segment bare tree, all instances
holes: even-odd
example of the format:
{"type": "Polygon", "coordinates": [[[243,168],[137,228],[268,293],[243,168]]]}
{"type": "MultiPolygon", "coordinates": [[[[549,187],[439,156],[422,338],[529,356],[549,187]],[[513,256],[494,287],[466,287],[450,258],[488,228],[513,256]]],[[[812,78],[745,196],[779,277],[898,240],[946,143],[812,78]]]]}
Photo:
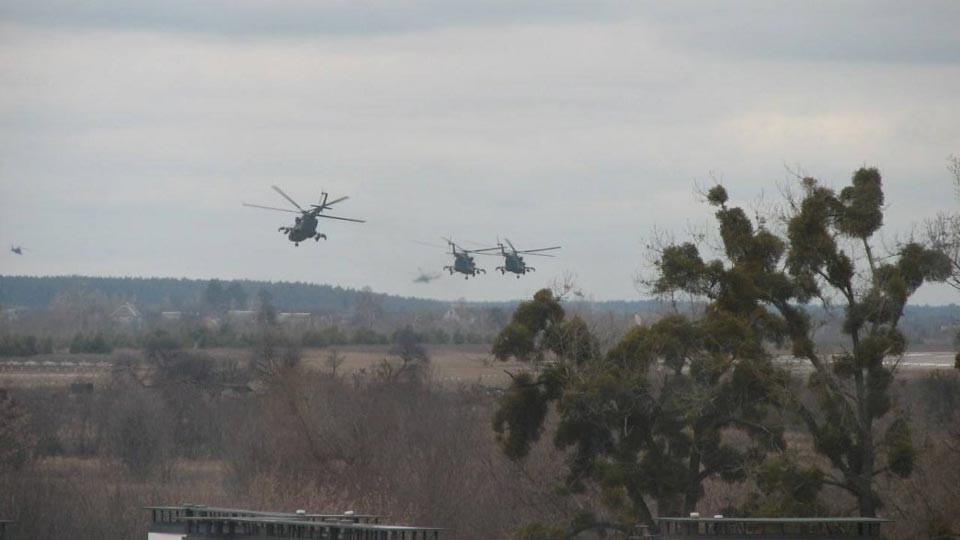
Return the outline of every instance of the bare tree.
{"type": "MultiPolygon", "coordinates": [[[[930,243],[936,248],[944,252],[950,260],[952,269],[951,275],[946,282],[955,289],[960,290],[960,212],[947,213],[942,212],[927,222],[927,233],[930,243]]],[[[956,198],[960,203],[960,157],[951,156],[948,168],[951,174],[956,198]]]]}

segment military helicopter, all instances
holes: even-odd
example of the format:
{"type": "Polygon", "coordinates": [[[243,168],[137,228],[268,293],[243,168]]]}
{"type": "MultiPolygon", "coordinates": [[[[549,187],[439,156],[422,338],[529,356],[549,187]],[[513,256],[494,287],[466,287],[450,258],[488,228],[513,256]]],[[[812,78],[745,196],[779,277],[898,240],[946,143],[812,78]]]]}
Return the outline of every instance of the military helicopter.
{"type": "Polygon", "coordinates": [[[482,252],[493,251],[498,249],[505,260],[504,266],[495,268],[504,275],[508,272],[515,273],[518,279],[528,272],[534,272],[535,268],[527,266],[522,255],[529,255],[549,257],[554,257],[552,255],[539,252],[561,249],[561,246],[556,246],[531,250],[518,251],[509,239],[505,238],[505,242],[510,246],[508,251],[502,242],[498,241],[497,248],[491,248],[478,251],[482,252]]]}
{"type": "Polygon", "coordinates": [[[468,250],[459,246],[448,238],[443,238],[447,242],[451,250],[451,253],[455,258],[453,266],[444,266],[443,269],[448,271],[452,275],[456,272],[464,274],[466,279],[479,273],[487,273],[484,269],[477,267],[471,254],[494,249],[497,248],[491,248],[472,250],[468,250]]]}
{"type": "Polygon", "coordinates": [[[10,251],[18,255],[23,255],[23,252],[27,249],[20,246],[11,246],[10,251]]]}
{"type": "Polygon", "coordinates": [[[298,246],[300,242],[312,238],[316,241],[328,238],[325,234],[317,232],[318,218],[324,218],[363,223],[364,220],[326,215],[321,213],[326,209],[331,208],[333,205],[350,198],[346,196],[330,201],[326,192],[322,192],[319,204],[312,204],[310,210],[305,210],[289,196],[277,186],[273,184],[273,189],[293,205],[298,210],[271,207],[246,203],[241,203],[245,206],[291,213],[300,213],[301,216],[296,217],[294,225],[290,227],[280,227],[277,231],[287,235],[288,239],[298,246]]]}
{"type": "Polygon", "coordinates": [[[428,273],[423,270],[418,268],[419,274],[414,278],[413,282],[418,283],[427,284],[435,280],[440,278],[441,274],[439,273],[428,273]]]}

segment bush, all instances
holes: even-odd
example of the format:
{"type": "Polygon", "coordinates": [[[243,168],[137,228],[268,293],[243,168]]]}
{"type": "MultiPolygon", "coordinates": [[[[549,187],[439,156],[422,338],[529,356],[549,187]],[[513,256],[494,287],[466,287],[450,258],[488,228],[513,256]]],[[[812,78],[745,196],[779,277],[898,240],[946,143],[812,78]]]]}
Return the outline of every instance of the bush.
{"type": "Polygon", "coordinates": [[[6,390],[0,389],[0,472],[19,469],[32,457],[35,444],[35,438],[28,428],[29,419],[25,410],[7,394],[6,390]]]}
{"type": "Polygon", "coordinates": [[[53,347],[51,338],[39,339],[32,335],[2,335],[0,338],[0,356],[4,357],[11,356],[31,356],[39,354],[48,354],[52,352],[53,347]]]}
{"type": "Polygon", "coordinates": [[[80,334],[75,335],[70,344],[69,352],[72,354],[84,353],[95,354],[110,354],[113,350],[113,346],[100,332],[91,337],[87,337],[80,334]]]}
{"type": "Polygon", "coordinates": [[[352,341],[353,344],[362,345],[375,345],[386,344],[388,341],[385,335],[380,334],[375,331],[365,327],[358,327],[354,333],[352,341]]]}
{"type": "Polygon", "coordinates": [[[952,426],[957,412],[960,411],[960,379],[952,374],[936,371],[919,379],[915,382],[917,389],[916,393],[922,410],[922,418],[937,426],[946,427],[952,426]]]}
{"type": "Polygon", "coordinates": [[[161,402],[150,395],[147,390],[130,385],[119,384],[113,390],[112,394],[113,399],[107,431],[110,447],[114,456],[121,460],[135,478],[144,479],[151,477],[154,473],[160,472],[166,477],[170,465],[172,432],[161,402]]]}
{"type": "Polygon", "coordinates": [[[331,326],[316,330],[306,331],[301,338],[301,345],[308,347],[315,347],[338,346],[347,345],[349,342],[348,336],[337,326],[331,326]]]}

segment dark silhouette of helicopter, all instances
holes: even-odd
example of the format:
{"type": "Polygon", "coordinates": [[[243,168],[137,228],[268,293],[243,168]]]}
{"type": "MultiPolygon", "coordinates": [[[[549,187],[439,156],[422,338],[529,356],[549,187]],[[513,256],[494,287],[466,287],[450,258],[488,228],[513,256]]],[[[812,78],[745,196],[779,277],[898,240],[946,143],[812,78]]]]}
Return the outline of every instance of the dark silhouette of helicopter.
{"type": "Polygon", "coordinates": [[[523,251],[517,250],[510,240],[505,237],[505,241],[509,247],[509,251],[499,240],[496,248],[483,249],[478,251],[484,254],[490,254],[485,252],[499,250],[504,259],[504,265],[496,268],[499,271],[504,275],[508,272],[515,273],[518,279],[528,272],[534,272],[535,268],[527,266],[522,255],[528,255],[549,257],[553,257],[554,255],[539,252],[561,249],[561,246],[556,246],[523,251]]]}
{"type": "Polygon", "coordinates": [[[11,246],[10,251],[18,255],[23,255],[24,250],[26,249],[21,246],[11,246]]]}
{"type": "Polygon", "coordinates": [[[418,268],[419,273],[415,279],[414,277],[413,283],[419,283],[428,284],[434,280],[439,279],[441,273],[428,273],[418,268]]]}
{"type": "Polygon", "coordinates": [[[363,223],[364,220],[326,215],[321,213],[326,209],[331,208],[333,205],[350,198],[346,196],[330,201],[326,192],[322,192],[320,204],[313,204],[309,210],[305,210],[289,196],[274,184],[271,187],[294,206],[298,210],[292,210],[245,203],[241,203],[245,206],[291,213],[300,213],[301,215],[295,218],[295,224],[290,227],[281,227],[277,230],[287,235],[288,239],[298,246],[300,242],[312,238],[316,241],[328,238],[325,234],[317,232],[318,218],[324,218],[363,223]]]}
{"type": "Polygon", "coordinates": [[[473,250],[468,250],[459,246],[448,238],[444,238],[451,249],[451,254],[455,257],[453,266],[444,266],[443,269],[448,271],[452,276],[455,272],[464,274],[466,279],[479,273],[487,273],[484,269],[477,267],[471,254],[489,250],[497,248],[489,248],[473,250]]]}

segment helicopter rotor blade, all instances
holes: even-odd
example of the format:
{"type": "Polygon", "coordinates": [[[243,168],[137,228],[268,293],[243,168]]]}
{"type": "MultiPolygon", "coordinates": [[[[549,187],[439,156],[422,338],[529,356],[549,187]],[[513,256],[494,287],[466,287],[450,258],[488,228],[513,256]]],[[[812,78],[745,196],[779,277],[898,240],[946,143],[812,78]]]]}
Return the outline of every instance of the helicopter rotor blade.
{"type": "Polygon", "coordinates": [[[518,253],[522,253],[525,255],[535,256],[552,257],[557,257],[554,255],[550,254],[538,253],[534,253],[520,252],[518,253]]]}
{"type": "Polygon", "coordinates": [[[447,242],[449,248],[451,248],[451,254],[455,254],[459,251],[465,251],[448,237],[442,237],[443,240],[447,242]]]}
{"type": "Polygon", "coordinates": [[[291,213],[300,214],[300,212],[294,210],[279,208],[272,207],[260,205],[247,203],[242,203],[243,206],[270,210],[291,213]]]}
{"type": "Polygon", "coordinates": [[[339,202],[344,201],[350,198],[350,196],[342,197],[333,200],[327,203],[327,195],[325,192],[323,195],[323,201],[319,205],[315,204],[313,206],[322,210],[325,208],[329,208],[339,202]]]}
{"type": "Polygon", "coordinates": [[[283,197],[287,200],[302,212],[304,212],[303,208],[297,203],[289,196],[276,185],[270,186],[283,197]]]}
{"type": "Polygon", "coordinates": [[[341,217],[334,216],[323,214],[317,214],[317,217],[332,219],[347,221],[362,223],[364,223],[367,221],[358,219],[341,217]]]}
{"type": "Polygon", "coordinates": [[[506,242],[515,253],[518,251],[509,239],[505,237],[504,239],[506,242]]]}
{"type": "Polygon", "coordinates": [[[542,248],[530,250],[520,251],[517,253],[523,253],[532,254],[537,252],[561,249],[561,246],[553,246],[555,247],[542,248]]]}
{"type": "Polygon", "coordinates": [[[465,244],[471,245],[476,247],[479,248],[487,246],[489,244],[485,244],[477,242],[470,240],[466,240],[466,239],[462,241],[465,244]]]}

